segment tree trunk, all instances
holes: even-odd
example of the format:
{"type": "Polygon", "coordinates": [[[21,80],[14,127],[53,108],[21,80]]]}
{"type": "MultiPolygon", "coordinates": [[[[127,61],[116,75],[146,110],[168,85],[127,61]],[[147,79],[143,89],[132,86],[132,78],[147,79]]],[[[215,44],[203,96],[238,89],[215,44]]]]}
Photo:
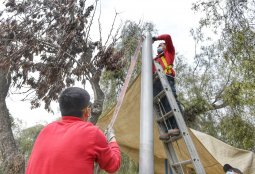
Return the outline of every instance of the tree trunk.
{"type": "Polygon", "coordinates": [[[105,96],[104,95],[103,91],[101,89],[99,84],[101,73],[99,70],[92,78],[90,81],[94,94],[94,102],[92,106],[91,118],[90,116],[89,121],[93,123],[95,125],[97,123],[98,119],[102,112],[103,108],[103,104],[105,96]]]}
{"type": "Polygon", "coordinates": [[[20,154],[13,135],[11,127],[11,120],[9,112],[6,105],[6,101],[5,100],[10,86],[11,80],[11,76],[9,72],[8,74],[8,66],[0,66],[0,148],[1,154],[3,161],[2,166],[3,164],[3,173],[6,174],[23,174],[25,170],[25,161],[22,154],[20,154]]]}

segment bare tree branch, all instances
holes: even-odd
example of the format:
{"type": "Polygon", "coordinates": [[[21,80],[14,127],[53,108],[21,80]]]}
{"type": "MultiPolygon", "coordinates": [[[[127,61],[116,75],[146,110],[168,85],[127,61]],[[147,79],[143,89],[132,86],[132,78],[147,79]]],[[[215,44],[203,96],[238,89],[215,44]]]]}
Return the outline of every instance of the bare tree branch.
{"type": "Polygon", "coordinates": [[[118,14],[115,9],[115,14],[112,24],[110,31],[108,35],[105,43],[104,46],[106,46],[106,44],[107,44],[109,39],[111,36],[115,25],[116,19],[118,15],[118,14]]]}

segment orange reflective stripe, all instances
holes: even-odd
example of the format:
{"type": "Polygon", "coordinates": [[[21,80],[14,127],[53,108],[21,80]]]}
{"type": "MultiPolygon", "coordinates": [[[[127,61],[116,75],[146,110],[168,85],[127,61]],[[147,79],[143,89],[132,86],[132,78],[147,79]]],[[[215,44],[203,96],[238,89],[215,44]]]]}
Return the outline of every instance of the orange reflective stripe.
{"type": "Polygon", "coordinates": [[[172,73],[171,68],[172,70],[172,65],[168,65],[166,60],[164,56],[162,56],[161,59],[165,67],[164,72],[167,73],[171,74],[172,73]]]}

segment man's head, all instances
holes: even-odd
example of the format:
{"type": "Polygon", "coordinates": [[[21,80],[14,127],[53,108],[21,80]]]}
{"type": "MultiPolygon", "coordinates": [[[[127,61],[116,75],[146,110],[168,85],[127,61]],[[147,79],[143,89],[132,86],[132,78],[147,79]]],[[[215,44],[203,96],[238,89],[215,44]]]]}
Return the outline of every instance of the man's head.
{"type": "Polygon", "coordinates": [[[225,164],[223,167],[224,172],[230,171],[232,168],[233,167],[228,164],[225,164]]]}
{"type": "Polygon", "coordinates": [[[59,104],[62,117],[63,116],[73,116],[82,118],[85,117],[83,116],[88,117],[90,113],[90,108],[88,108],[88,107],[90,103],[90,97],[89,93],[85,90],[81,88],[75,87],[68,87],[70,88],[66,88],[61,94],[59,98],[59,104]]]}
{"type": "Polygon", "coordinates": [[[159,54],[163,53],[163,50],[164,52],[166,48],[166,44],[164,43],[160,43],[157,48],[157,53],[159,54]]]}

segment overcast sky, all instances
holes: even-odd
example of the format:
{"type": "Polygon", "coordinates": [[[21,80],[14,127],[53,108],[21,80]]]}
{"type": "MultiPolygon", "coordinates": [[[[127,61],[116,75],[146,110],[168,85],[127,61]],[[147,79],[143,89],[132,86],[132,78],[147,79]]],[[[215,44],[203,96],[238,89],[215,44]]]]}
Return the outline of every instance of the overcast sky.
{"type": "MultiPolygon", "coordinates": [[[[197,25],[198,17],[191,9],[191,4],[195,0],[175,0],[177,1],[162,0],[102,0],[101,5],[101,9],[102,14],[101,16],[103,33],[107,33],[111,25],[113,18],[115,14],[115,10],[121,14],[118,17],[118,22],[128,20],[137,21],[152,22],[156,27],[158,34],[170,34],[174,43],[176,51],[180,54],[184,55],[190,62],[194,56],[194,41],[193,41],[189,30],[197,25]]],[[[29,127],[36,124],[40,123],[44,124],[56,119],[60,116],[58,109],[57,104],[53,104],[52,108],[55,113],[54,115],[46,112],[43,108],[32,110],[31,111],[29,103],[20,101],[21,96],[14,95],[10,95],[7,100],[7,105],[12,116],[15,118],[21,119],[24,123],[23,127],[29,127]]],[[[3,7],[2,0],[0,0],[2,8],[3,7]]],[[[87,6],[90,3],[86,2],[87,6]]]]}

